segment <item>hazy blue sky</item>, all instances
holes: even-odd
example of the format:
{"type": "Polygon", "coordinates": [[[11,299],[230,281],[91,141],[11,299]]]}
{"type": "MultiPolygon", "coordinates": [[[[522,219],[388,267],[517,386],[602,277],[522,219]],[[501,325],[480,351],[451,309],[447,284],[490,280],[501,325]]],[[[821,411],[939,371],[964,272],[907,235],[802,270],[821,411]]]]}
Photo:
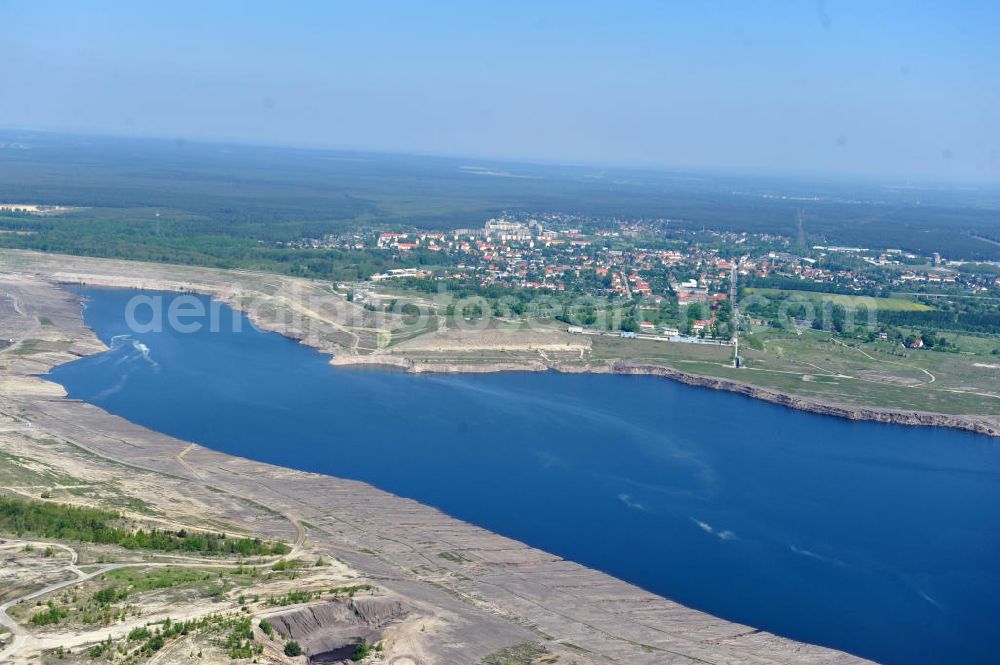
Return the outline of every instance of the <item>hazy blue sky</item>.
{"type": "Polygon", "coordinates": [[[0,0],[0,127],[528,159],[556,162],[871,174],[894,178],[1000,181],[1000,2],[809,2],[781,1],[601,2],[377,2],[61,2],[0,0]]]}

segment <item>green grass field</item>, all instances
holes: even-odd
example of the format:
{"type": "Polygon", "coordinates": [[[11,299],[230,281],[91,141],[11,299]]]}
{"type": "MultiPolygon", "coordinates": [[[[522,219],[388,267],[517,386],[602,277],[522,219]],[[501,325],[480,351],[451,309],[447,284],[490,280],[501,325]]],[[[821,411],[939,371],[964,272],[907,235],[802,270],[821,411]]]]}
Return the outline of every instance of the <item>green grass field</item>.
{"type": "Polygon", "coordinates": [[[931,307],[914,301],[902,298],[894,298],[844,295],[800,290],[786,290],[770,288],[745,288],[746,293],[752,295],[761,295],[771,298],[793,298],[826,301],[849,308],[861,309],[871,306],[883,311],[933,311],[931,307]]]}
{"type": "Polygon", "coordinates": [[[792,394],[840,404],[926,411],[951,414],[1000,415],[1000,358],[992,353],[999,343],[994,339],[949,335],[949,340],[958,345],[960,352],[903,349],[888,342],[862,342],[858,340],[841,340],[828,333],[807,330],[801,334],[773,329],[766,329],[742,338],[741,351],[745,366],[738,370],[731,366],[731,348],[600,337],[594,339],[591,361],[605,361],[618,358],[635,362],[656,364],[698,374],[730,379],[792,394]]]}

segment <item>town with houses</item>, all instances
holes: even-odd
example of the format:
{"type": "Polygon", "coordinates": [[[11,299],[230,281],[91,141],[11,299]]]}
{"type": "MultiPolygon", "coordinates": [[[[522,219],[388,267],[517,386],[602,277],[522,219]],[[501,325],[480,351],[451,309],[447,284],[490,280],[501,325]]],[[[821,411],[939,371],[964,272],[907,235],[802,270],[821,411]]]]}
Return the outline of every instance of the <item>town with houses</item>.
{"type": "MultiPolygon", "coordinates": [[[[715,247],[700,247],[692,234],[676,233],[673,239],[678,248],[652,248],[635,244],[635,240],[655,233],[665,220],[649,223],[617,222],[615,227],[585,233],[576,228],[554,229],[533,218],[525,222],[500,217],[486,221],[482,229],[457,229],[446,232],[414,231],[303,239],[286,245],[290,248],[315,249],[382,250],[404,256],[425,251],[446,257],[421,269],[400,269],[370,276],[375,282],[396,278],[477,277],[483,285],[501,283],[523,288],[566,289],[565,276],[590,271],[610,279],[610,290],[624,296],[653,295],[656,290],[640,275],[656,268],[675,269],[698,276],[695,280],[670,284],[683,305],[699,299],[700,290],[728,277],[728,271],[737,263],[740,276],[778,276],[851,289],[860,293],[923,284],[960,287],[976,294],[1000,288],[1000,276],[989,278],[960,271],[963,261],[944,261],[938,252],[926,258],[898,249],[872,250],[864,248],[816,245],[805,251],[788,249],[791,241],[774,235],[704,231],[700,234],[718,242],[748,249],[743,255],[723,254],[715,247]],[[866,267],[890,269],[877,272],[854,268],[823,266],[823,257],[853,257],[866,267]],[[761,245],[784,245],[785,251],[770,250],[755,256],[752,249],[761,245]]],[[[565,216],[555,215],[554,220],[561,223],[565,216]]]]}
{"type": "Polygon", "coordinates": [[[1000,295],[1000,271],[965,270],[965,262],[944,259],[937,253],[924,257],[899,249],[874,249],[825,245],[800,246],[791,239],[770,234],[693,230],[672,225],[670,219],[602,221],[562,214],[516,214],[487,219],[481,228],[464,228],[445,231],[398,230],[300,240],[284,245],[292,249],[334,249],[350,252],[375,252],[399,266],[369,275],[374,283],[396,283],[399,287],[438,282],[461,283],[481,289],[539,290],[558,295],[583,295],[644,303],[644,312],[625,333],[698,336],[705,341],[730,339],[727,317],[731,315],[735,281],[742,286],[872,296],[903,292],[913,295],[957,294],[972,296],[1000,295]],[[673,316],[648,315],[647,311],[671,311],[673,316]],[[685,321],[676,310],[695,312],[685,321]]]}

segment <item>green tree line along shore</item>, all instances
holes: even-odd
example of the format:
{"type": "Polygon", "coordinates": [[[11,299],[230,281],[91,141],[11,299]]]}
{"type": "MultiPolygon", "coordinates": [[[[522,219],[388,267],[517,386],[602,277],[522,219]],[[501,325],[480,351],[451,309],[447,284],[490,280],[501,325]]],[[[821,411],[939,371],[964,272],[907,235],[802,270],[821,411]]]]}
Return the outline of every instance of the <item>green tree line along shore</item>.
{"type": "Polygon", "coordinates": [[[175,531],[135,528],[120,514],[105,510],[6,497],[0,497],[0,531],[15,534],[19,537],[29,536],[90,543],[116,545],[129,549],[188,552],[210,555],[231,555],[254,556],[283,555],[289,551],[289,546],[280,542],[266,542],[256,538],[236,537],[205,532],[183,530],[175,531]]]}

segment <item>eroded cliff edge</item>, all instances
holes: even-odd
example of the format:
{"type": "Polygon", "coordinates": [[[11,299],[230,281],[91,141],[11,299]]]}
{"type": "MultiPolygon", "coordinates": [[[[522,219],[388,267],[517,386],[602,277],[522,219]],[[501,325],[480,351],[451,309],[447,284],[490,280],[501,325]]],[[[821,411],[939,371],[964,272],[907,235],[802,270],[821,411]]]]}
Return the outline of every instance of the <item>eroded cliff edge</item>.
{"type": "Polygon", "coordinates": [[[632,364],[625,362],[615,362],[610,370],[618,374],[659,376],[681,382],[688,385],[727,391],[796,409],[854,420],[862,420],[912,426],[939,426],[970,431],[991,436],[1000,436],[1000,417],[952,415],[926,412],[862,407],[835,404],[787,394],[753,385],[721,378],[693,374],[670,368],[654,365],[632,364]]]}

